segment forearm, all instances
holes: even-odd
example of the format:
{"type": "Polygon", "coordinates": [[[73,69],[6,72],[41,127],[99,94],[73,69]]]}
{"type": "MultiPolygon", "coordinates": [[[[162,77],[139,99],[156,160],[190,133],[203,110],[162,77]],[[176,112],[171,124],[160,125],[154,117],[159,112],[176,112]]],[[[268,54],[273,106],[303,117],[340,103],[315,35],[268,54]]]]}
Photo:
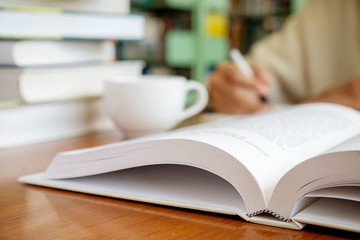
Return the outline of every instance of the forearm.
{"type": "Polygon", "coordinates": [[[343,85],[334,87],[325,91],[321,94],[318,96],[308,100],[305,102],[323,102],[334,103],[343,105],[356,109],[360,111],[360,77],[357,77],[352,79],[347,83],[343,85]]]}

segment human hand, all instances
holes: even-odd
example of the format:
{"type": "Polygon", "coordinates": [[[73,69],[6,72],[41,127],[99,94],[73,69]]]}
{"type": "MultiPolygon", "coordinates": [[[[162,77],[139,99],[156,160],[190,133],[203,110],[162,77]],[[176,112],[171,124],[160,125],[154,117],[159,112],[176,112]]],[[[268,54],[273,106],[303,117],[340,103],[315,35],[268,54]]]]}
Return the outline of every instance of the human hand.
{"type": "Polygon", "coordinates": [[[233,62],[227,61],[219,65],[215,71],[211,74],[209,79],[210,83],[210,101],[213,109],[218,112],[237,114],[250,113],[265,109],[268,107],[262,100],[261,97],[266,97],[270,82],[270,78],[267,72],[260,68],[255,66],[251,66],[254,73],[253,77],[246,77],[233,62]]]}
{"type": "Polygon", "coordinates": [[[348,83],[338,86],[331,88],[319,95],[319,96],[309,100],[306,102],[326,102],[339,104],[354,108],[355,109],[360,110],[360,77],[356,77],[351,79],[348,83]]]}

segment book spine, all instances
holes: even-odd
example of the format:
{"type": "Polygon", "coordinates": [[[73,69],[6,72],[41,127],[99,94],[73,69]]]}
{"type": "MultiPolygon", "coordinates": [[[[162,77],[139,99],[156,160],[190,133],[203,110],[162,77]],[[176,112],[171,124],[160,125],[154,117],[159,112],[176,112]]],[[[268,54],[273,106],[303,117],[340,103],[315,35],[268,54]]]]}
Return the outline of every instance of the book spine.
{"type": "MultiPolygon", "coordinates": [[[[23,6],[3,6],[5,7],[0,7],[0,11],[30,12],[37,13],[35,12],[44,13],[61,14],[62,12],[63,11],[59,8],[47,7],[43,7],[23,6]]],[[[19,39],[23,40],[27,39],[48,40],[60,40],[64,39],[60,36],[37,36],[39,35],[33,36],[23,35],[19,34],[13,35],[1,35],[0,33],[0,39],[19,39]]]]}
{"type": "Polygon", "coordinates": [[[59,8],[47,7],[38,7],[20,6],[7,6],[3,7],[0,7],[0,10],[9,11],[15,11],[32,12],[38,12],[45,13],[43,12],[52,13],[60,13],[63,11],[59,8]]]}
{"type": "Polygon", "coordinates": [[[0,38],[9,39],[49,39],[53,40],[72,39],[83,39],[100,40],[104,39],[123,40],[141,40],[144,36],[144,28],[145,20],[143,15],[135,14],[124,15],[116,14],[99,14],[80,12],[72,12],[64,11],[54,8],[44,8],[48,11],[42,11],[43,8],[37,8],[32,7],[28,8],[9,8],[0,8],[0,38]],[[27,28],[28,25],[32,25],[32,28],[27,28]],[[5,22],[6,24],[1,24],[5,22]]]}
{"type": "Polygon", "coordinates": [[[260,214],[269,214],[280,220],[284,222],[290,222],[290,219],[285,217],[274,211],[269,209],[263,209],[258,211],[245,215],[250,218],[260,214]]]}
{"type": "Polygon", "coordinates": [[[43,10],[52,9],[60,9],[64,11],[78,12],[82,12],[112,14],[130,14],[130,0],[68,0],[64,1],[64,0],[11,0],[0,0],[0,7],[7,7],[8,9],[12,8],[25,9],[39,9],[43,10]]]}

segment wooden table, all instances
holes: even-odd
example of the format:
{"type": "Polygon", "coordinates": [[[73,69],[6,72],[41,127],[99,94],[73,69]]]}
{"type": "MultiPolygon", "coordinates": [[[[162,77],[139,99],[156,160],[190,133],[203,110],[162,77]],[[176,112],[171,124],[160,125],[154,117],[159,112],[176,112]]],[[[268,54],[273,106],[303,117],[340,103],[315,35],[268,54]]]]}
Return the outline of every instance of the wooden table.
{"type": "Polygon", "coordinates": [[[17,182],[17,177],[25,174],[43,171],[56,152],[98,145],[118,141],[120,137],[115,133],[103,133],[88,136],[0,151],[0,239],[112,239],[222,239],[316,239],[360,239],[360,235],[337,230],[310,226],[301,231],[283,229],[248,223],[235,216],[227,216],[161,206],[76,193],[21,184],[17,182]]]}

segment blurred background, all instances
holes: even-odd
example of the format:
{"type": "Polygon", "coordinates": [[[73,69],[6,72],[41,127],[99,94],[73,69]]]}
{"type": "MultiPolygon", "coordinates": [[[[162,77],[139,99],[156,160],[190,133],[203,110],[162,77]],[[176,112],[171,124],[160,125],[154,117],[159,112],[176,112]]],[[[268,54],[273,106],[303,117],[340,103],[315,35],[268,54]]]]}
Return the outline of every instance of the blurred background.
{"type": "Polygon", "coordinates": [[[245,54],[254,43],[280,28],[284,22],[291,14],[300,10],[307,0],[74,0],[70,1],[52,0],[0,0],[0,149],[4,149],[58,139],[82,135],[98,131],[115,130],[114,126],[103,111],[100,100],[102,95],[102,80],[107,77],[123,75],[156,74],[176,74],[202,82],[213,68],[220,62],[228,58],[229,49],[235,47],[245,54]]]}
{"type": "Polygon", "coordinates": [[[144,59],[147,64],[146,72],[154,73],[169,72],[184,75],[195,80],[202,81],[209,71],[222,61],[228,58],[229,47],[236,47],[243,53],[247,53],[252,44],[274,31],[280,29],[286,18],[292,13],[301,9],[306,0],[185,0],[131,0],[131,13],[141,13],[146,17],[145,39],[139,42],[124,42],[119,44],[119,59],[144,59]]]}

